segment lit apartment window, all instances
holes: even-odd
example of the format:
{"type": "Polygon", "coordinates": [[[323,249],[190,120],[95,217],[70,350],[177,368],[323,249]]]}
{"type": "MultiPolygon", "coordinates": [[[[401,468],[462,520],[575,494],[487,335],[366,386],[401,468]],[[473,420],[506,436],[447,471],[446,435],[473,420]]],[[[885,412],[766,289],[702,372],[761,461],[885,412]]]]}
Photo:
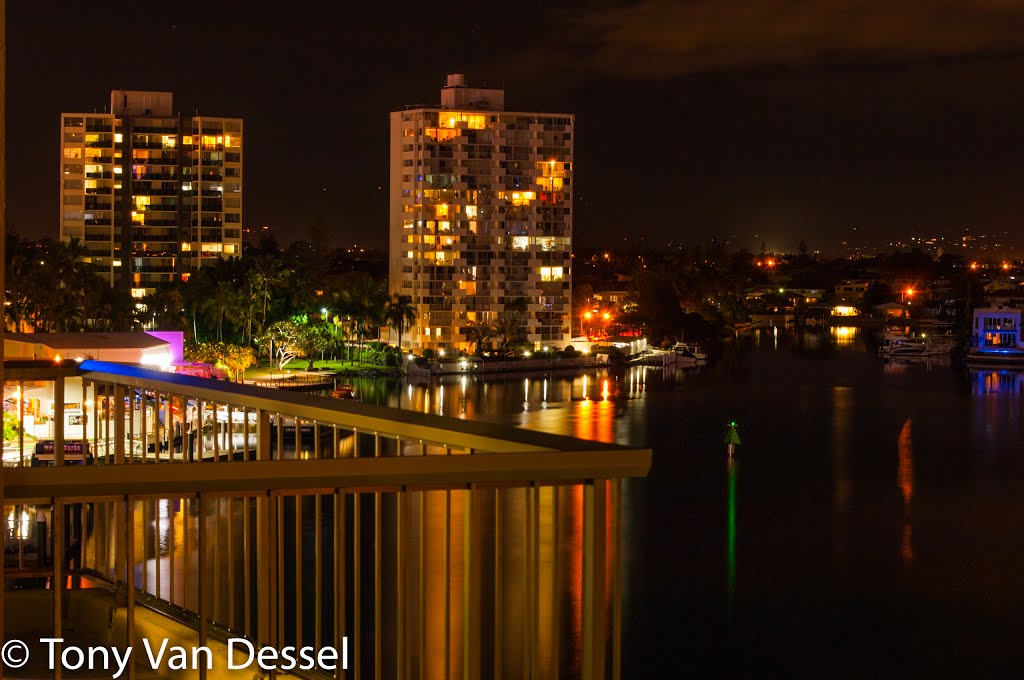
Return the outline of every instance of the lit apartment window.
{"type": "Polygon", "coordinates": [[[544,282],[560,281],[563,280],[563,267],[540,267],[541,279],[544,282]]]}
{"type": "Polygon", "coordinates": [[[536,196],[535,192],[529,191],[525,192],[513,192],[511,195],[511,201],[514,206],[528,205],[530,201],[534,200],[536,196]]]}

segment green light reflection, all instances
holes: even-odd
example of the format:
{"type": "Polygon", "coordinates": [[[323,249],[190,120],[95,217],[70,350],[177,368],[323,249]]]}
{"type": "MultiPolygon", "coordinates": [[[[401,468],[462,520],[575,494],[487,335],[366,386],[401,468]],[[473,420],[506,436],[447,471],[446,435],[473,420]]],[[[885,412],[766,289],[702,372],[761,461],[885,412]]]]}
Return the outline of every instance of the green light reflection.
{"type": "Polygon", "coordinates": [[[727,534],[727,584],[728,606],[730,617],[733,609],[735,593],[736,569],[736,478],[739,464],[731,458],[728,463],[728,507],[727,534]]]}

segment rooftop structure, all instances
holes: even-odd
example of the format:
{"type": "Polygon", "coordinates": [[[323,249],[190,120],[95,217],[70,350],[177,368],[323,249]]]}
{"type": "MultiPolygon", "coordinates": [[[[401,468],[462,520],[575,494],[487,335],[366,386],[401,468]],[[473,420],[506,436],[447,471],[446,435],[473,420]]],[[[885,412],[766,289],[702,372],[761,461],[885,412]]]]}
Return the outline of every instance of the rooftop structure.
{"type": "MultiPolygon", "coordinates": [[[[166,368],[175,360],[180,360],[181,356],[175,357],[174,346],[174,340],[140,332],[93,332],[89,333],[6,333],[4,340],[4,356],[13,359],[83,360],[87,358],[102,361],[166,368]]],[[[175,332],[179,338],[183,333],[175,332]]]]}

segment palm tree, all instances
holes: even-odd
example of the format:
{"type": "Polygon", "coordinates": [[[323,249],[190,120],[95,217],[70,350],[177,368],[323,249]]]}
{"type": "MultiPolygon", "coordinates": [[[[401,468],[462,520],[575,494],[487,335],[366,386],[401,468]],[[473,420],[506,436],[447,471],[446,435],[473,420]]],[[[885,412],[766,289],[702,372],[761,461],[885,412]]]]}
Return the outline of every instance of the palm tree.
{"type": "Polygon", "coordinates": [[[34,302],[32,298],[33,283],[38,279],[34,272],[33,260],[24,241],[14,234],[9,234],[7,238],[6,257],[7,275],[6,279],[7,295],[6,315],[14,331],[21,333],[32,320],[34,302]]]}
{"type": "Polygon", "coordinates": [[[305,241],[296,241],[289,246],[283,257],[285,270],[291,275],[291,282],[287,291],[291,306],[292,313],[311,315],[322,307],[323,299],[324,280],[330,272],[329,261],[326,251],[305,241]]]}
{"type": "Polygon", "coordinates": [[[385,317],[390,327],[396,330],[398,337],[398,347],[401,349],[403,334],[405,327],[414,325],[417,318],[417,312],[416,308],[412,303],[412,296],[395,293],[387,303],[385,313],[385,317]]]}
{"type": "Polygon", "coordinates": [[[362,274],[352,282],[347,292],[347,306],[348,313],[357,327],[356,335],[361,354],[363,339],[372,336],[370,329],[375,327],[379,338],[379,327],[385,323],[385,311],[387,303],[386,292],[383,287],[367,275],[362,274]]]}
{"type": "Polygon", "coordinates": [[[232,283],[228,281],[221,281],[216,284],[215,292],[207,301],[205,306],[212,313],[215,324],[217,341],[223,342],[223,323],[225,319],[232,320],[236,318],[236,309],[238,302],[238,293],[232,283]]]}
{"type": "Polygon", "coordinates": [[[501,346],[503,350],[508,350],[511,344],[523,337],[523,329],[525,322],[525,315],[517,311],[504,311],[498,317],[495,327],[495,335],[501,339],[501,346]]]}
{"type": "Polygon", "coordinates": [[[247,277],[255,295],[259,296],[261,303],[261,326],[265,326],[267,321],[268,307],[275,289],[282,287],[292,272],[284,268],[280,258],[274,253],[264,252],[252,257],[250,270],[248,272],[247,277]]]}
{"type": "MultiPolygon", "coordinates": [[[[253,334],[254,319],[259,309],[261,292],[251,279],[250,282],[242,287],[238,292],[238,299],[243,326],[243,330],[242,345],[248,345],[252,342],[253,334]]],[[[259,326],[259,331],[262,331],[262,322],[259,326]]]]}
{"type": "Polygon", "coordinates": [[[469,337],[471,348],[475,347],[478,354],[483,343],[496,335],[496,329],[492,324],[482,321],[471,321],[467,323],[466,332],[469,337]]]}
{"type": "Polygon", "coordinates": [[[375,283],[369,290],[365,300],[368,325],[376,330],[374,334],[379,342],[381,334],[381,327],[390,327],[390,321],[387,315],[390,301],[385,288],[375,283]]]}

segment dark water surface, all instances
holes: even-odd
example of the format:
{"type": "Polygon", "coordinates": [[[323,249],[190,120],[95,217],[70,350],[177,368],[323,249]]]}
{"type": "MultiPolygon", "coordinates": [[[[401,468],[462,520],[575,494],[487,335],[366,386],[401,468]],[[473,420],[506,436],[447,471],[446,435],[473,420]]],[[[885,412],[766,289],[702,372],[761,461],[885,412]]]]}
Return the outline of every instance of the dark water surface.
{"type": "Polygon", "coordinates": [[[870,352],[855,328],[819,336],[763,333],[728,344],[719,358],[698,373],[664,374],[661,369],[634,368],[617,377],[603,373],[569,377],[512,377],[495,383],[456,379],[439,384],[357,385],[364,399],[434,413],[479,419],[655,449],[650,477],[625,483],[623,677],[790,676],[989,675],[1015,669],[1024,653],[1024,454],[1021,375],[924,364],[887,364],[870,352]],[[728,421],[737,420],[743,443],[731,467],[722,441],[728,421]]]}

